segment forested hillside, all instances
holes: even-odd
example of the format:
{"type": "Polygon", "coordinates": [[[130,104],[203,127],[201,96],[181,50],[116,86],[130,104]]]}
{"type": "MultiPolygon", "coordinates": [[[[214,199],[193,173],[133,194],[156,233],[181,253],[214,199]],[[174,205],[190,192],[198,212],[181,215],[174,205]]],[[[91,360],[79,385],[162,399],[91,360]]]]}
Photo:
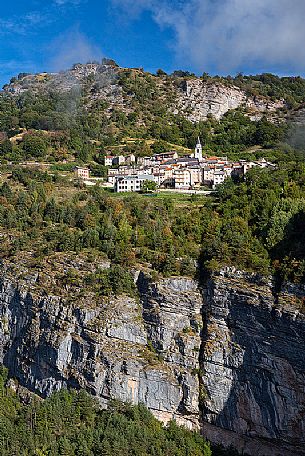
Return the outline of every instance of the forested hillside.
{"type": "Polygon", "coordinates": [[[0,96],[0,130],[6,139],[19,134],[18,140],[9,142],[5,140],[1,145],[2,159],[16,161],[27,158],[49,159],[55,161],[75,159],[80,162],[102,163],[103,153],[113,146],[117,152],[134,152],[138,155],[148,155],[153,152],[167,150],[175,146],[193,148],[197,137],[200,136],[207,154],[222,154],[233,156],[253,146],[270,147],[283,140],[287,131],[286,120],[293,108],[299,108],[305,100],[305,81],[300,78],[280,78],[270,75],[246,77],[240,75],[235,78],[211,77],[207,75],[197,78],[186,72],[178,71],[169,76],[159,72],[157,76],[134,69],[122,69],[112,65],[93,65],[77,65],[69,71],[55,75],[31,75],[21,74],[8,85],[0,96]],[[196,122],[189,120],[195,114],[196,122]],[[275,106],[273,100],[279,100],[275,106]]]}
{"type": "Polygon", "coordinates": [[[112,269],[86,279],[106,295],[113,291],[131,291],[132,287],[128,283],[128,268],[143,264],[164,275],[196,275],[198,260],[200,268],[209,271],[230,265],[250,271],[279,274],[280,280],[304,281],[304,242],[303,223],[305,199],[304,189],[305,173],[303,162],[280,163],[277,170],[254,170],[248,173],[245,180],[225,182],[216,197],[208,199],[202,196],[188,196],[171,198],[154,195],[139,195],[115,196],[100,188],[87,189],[81,188],[55,173],[52,177],[46,173],[29,171],[16,167],[0,188],[1,201],[0,212],[0,221],[2,229],[2,241],[1,258],[8,259],[25,252],[30,252],[37,267],[42,268],[43,258],[55,252],[82,252],[94,258],[101,256],[111,261],[116,281],[111,281],[112,269]],[[123,284],[119,286],[119,277],[123,284]]]}
{"type": "MultiPolygon", "coordinates": [[[[264,273],[276,273],[281,280],[304,281],[304,262],[302,222],[304,207],[304,186],[303,143],[299,141],[297,150],[287,143],[296,133],[288,122],[293,107],[301,109],[305,96],[305,81],[300,78],[281,78],[271,75],[226,77],[211,77],[205,74],[201,79],[181,70],[169,76],[160,71],[155,76],[140,70],[123,69],[108,61],[102,65],[76,65],[72,70],[58,75],[20,75],[11,82],[0,95],[1,160],[2,164],[0,217],[3,240],[2,257],[7,258],[28,250],[38,262],[53,252],[90,252],[107,257],[116,268],[142,264],[164,275],[178,274],[195,275],[199,270],[208,271],[228,265],[264,273]],[[105,176],[107,171],[103,164],[104,153],[125,153],[133,151],[138,156],[172,149],[192,148],[198,134],[202,140],[205,154],[222,154],[234,158],[256,159],[264,156],[278,165],[274,171],[253,170],[243,179],[226,181],[214,198],[204,199],[198,197],[179,199],[131,195],[121,199],[98,187],[88,191],[61,174],[71,170],[75,164],[84,163],[90,167],[93,175],[105,176]],[[211,115],[199,122],[191,122],[184,111],[173,113],[183,87],[187,82],[217,87],[218,92],[233,88],[259,100],[285,100],[284,106],[269,116],[268,106],[254,121],[244,105],[228,111],[218,120],[211,115]],[[33,159],[54,164],[46,173],[18,168],[20,162],[33,159]]],[[[111,276],[99,280],[106,294],[112,290],[111,276]]]]}

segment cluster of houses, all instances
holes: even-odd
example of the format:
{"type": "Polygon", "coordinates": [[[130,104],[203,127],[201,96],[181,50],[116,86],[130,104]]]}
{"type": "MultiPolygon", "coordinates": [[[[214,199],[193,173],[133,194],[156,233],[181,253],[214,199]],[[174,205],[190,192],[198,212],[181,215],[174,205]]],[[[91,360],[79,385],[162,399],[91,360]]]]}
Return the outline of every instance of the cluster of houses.
{"type": "MultiPolygon", "coordinates": [[[[202,148],[199,137],[193,154],[182,156],[178,156],[176,151],[167,152],[148,157],[136,157],[132,154],[128,156],[106,156],[104,164],[108,167],[108,183],[118,192],[140,191],[145,181],[151,181],[161,188],[169,188],[179,190],[199,189],[202,185],[214,189],[228,177],[239,176],[244,175],[251,167],[259,167],[263,168],[267,167],[274,168],[273,164],[263,159],[249,162],[242,160],[236,162],[228,161],[227,157],[203,157],[202,148]]],[[[84,178],[84,169],[78,169],[78,177],[84,178]]]]}
{"type": "Polygon", "coordinates": [[[179,157],[176,151],[173,151],[155,155],[151,157],[138,157],[137,160],[133,154],[127,157],[121,156],[117,157],[105,156],[105,165],[113,167],[108,169],[108,182],[112,184],[115,190],[119,192],[132,191],[139,191],[146,180],[151,180],[155,182],[158,187],[171,188],[179,190],[194,189],[198,189],[202,186],[207,186],[214,189],[228,177],[244,175],[249,169],[256,166],[261,167],[274,167],[274,165],[264,160],[249,162],[245,161],[233,162],[227,160],[227,157],[203,157],[202,148],[199,137],[193,154],[179,157]],[[113,168],[117,163],[117,167],[113,168]]]}

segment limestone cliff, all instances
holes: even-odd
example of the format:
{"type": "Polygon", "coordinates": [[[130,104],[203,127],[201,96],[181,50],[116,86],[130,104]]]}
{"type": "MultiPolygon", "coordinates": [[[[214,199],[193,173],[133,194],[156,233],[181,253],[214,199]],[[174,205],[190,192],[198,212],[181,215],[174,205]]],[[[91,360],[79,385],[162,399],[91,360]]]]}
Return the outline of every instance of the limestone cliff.
{"type": "Polygon", "coordinates": [[[287,284],[281,293],[276,296],[271,281],[254,275],[228,270],[216,275],[200,286],[192,279],[180,277],[155,280],[142,272],[134,274],[139,293],[137,297],[122,296],[106,300],[95,299],[91,296],[69,298],[44,292],[38,285],[39,279],[35,274],[20,283],[3,269],[0,293],[0,359],[21,384],[43,396],[66,386],[85,388],[100,399],[105,406],[109,398],[145,403],[158,418],[166,422],[172,418],[192,428],[200,427],[205,435],[213,441],[236,446],[252,455],[304,455],[305,403],[305,364],[303,350],[305,339],[305,319],[302,312],[305,289],[287,284]]]}
{"type": "Polygon", "coordinates": [[[242,107],[246,110],[249,116],[253,120],[258,120],[264,115],[271,115],[286,106],[284,100],[273,101],[269,99],[259,96],[248,96],[244,91],[237,87],[232,85],[228,86],[218,83],[205,82],[197,78],[193,78],[185,81],[181,86],[177,96],[177,105],[174,110],[175,114],[181,113],[192,122],[196,122],[206,120],[209,115],[219,120],[226,112],[242,107]]]}
{"type": "Polygon", "coordinates": [[[266,455],[279,455],[305,454],[304,446],[305,436],[305,363],[303,349],[305,342],[305,318],[300,312],[305,295],[303,287],[285,286],[278,296],[273,295],[272,283],[254,275],[228,271],[208,281],[205,291],[203,314],[204,323],[203,342],[200,359],[201,371],[201,402],[204,433],[212,440],[219,440],[219,428],[224,429],[221,433],[223,441],[251,454],[266,455]]]}
{"type": "Polygon", "coordinates": [[[142,301],[124,296],[93,304],[92,299],[86,304],[74,301],[70,302],[57,296],[33,296],[25,287],[21,289],[9,279],[2,279],[0,295],[0,360],[10,369],[10,374],[18,379],[22,385],[45,396],[56,390],[67,386],[86,389],[100,398],[102,404],[110,398],[116,398],[124,401],[143,402],[153,411],[156,416],[165,422],[173,418],[189,427],[199,427],[198,393],[199,387],[197,371],[199,367],[201,295],[195,282],[190,279],[163,280],[158,284],[151,283],[141,274],[138,279],[142,301]]]}

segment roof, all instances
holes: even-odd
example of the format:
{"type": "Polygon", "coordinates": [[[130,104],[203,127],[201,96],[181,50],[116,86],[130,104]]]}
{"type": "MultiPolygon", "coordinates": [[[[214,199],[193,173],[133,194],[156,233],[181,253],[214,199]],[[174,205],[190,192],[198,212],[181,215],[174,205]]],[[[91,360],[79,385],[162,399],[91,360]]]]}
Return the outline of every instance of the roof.
{"type": "Polygon", "coordinates": [[[198,163],[198,159],[193,157],[185,156],[181,156],[183,157],[180,157],[176,160],[179,161],[197,161],[198,163]]]}
{"type": "Polygon", "coordinates": [[[168,151],[170,152],[158,153],[160,154],[155,154],[154,157],[159,157],[173,155],[177,152],[175,151],[168,151]]]}
{"type": "Polygon", "coordinates": [[[119,177],[119,179],[124,180],[153,180],[154,178],[154,176],[150,174],[146,174],[148,175],[131,175],[119,177]]]}
{"type": "Polygon", "coordinates": [[[171,160],[166,160],[163,164],[163,165],[167,165],[176,164],[177,163],[177,159],[169,159],[171,160]]]}

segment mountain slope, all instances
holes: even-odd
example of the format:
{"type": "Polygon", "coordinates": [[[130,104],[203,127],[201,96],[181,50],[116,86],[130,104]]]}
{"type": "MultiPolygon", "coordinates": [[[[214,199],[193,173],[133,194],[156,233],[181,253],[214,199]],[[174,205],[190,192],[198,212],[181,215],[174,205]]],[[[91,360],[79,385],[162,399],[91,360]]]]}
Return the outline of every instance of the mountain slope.
{"type": "MultiPolygon", "coordinates": [[[[78,160],[87,162],[91,160],[96,161],[99,154],[104,153],[109,146],[119,146],[118,153],[134,153],[138,155],[148,155],[153,152],[170,150],[171,144],[192,149],[199,135],[207,154],[233,155],[253,146],[273,146],[284,138],[287,120],[293,109],[301,108],[305,95],[305,80],[277,78],[265,81],[266,76],[236,78],[210,77],[204,76],[200,78],[183,72],[177,72],[172,75],[152,75],[140,69],[121,68],[113,64],[80,64],[65,72],[50,74],[45,73],[34,75],[21,74],[4,87],[4,91],[0,95],[0,131],[4,138],[31,131],[52,133],[46,144],[53,161],[58,161],[71,155],[78,160]],[[129,144],[127,138],[133,138],[138,143],[129,144]],[[159,142],[152,148],[153,141],[159,142]],[[146,140],[153,140],[148,146],[146,140]]],[[[13,148],[13,154],[2,154],[9,162],[27,158],[22,143],[13,148]]]]}
{"type": "Polygon", "coordinates": [[[60,92],[79,91],[84,90],[88,96],[88,100],[91,104],[98,100],[102,100],[109,103],[110,110],[119,109],[126,113],[136,106],[136,101],[140,102],[157,99],[166,103],[168,109],[176,114],[182,115],[194,122],[205,120],[210,115],[219,120],[228,110],[244,107],[254,116],[258,117],[265,113],[271,113],[286,106],[285,99],[273,100],[269,97],[249,94],[244,90],[233,83],[228,84],[213,78],[206,81],[201,78],[191,76],[185,77],[155,76],[138,69],[125,69],[110,65],[96,64],[79,65],[67,71],[56,74],[21,75],[18,79],[14,78],[12,82],[4,87],[4,91],[15,94],[19,94],[29,91],[36,93],[55,90],[60,92]]]}

